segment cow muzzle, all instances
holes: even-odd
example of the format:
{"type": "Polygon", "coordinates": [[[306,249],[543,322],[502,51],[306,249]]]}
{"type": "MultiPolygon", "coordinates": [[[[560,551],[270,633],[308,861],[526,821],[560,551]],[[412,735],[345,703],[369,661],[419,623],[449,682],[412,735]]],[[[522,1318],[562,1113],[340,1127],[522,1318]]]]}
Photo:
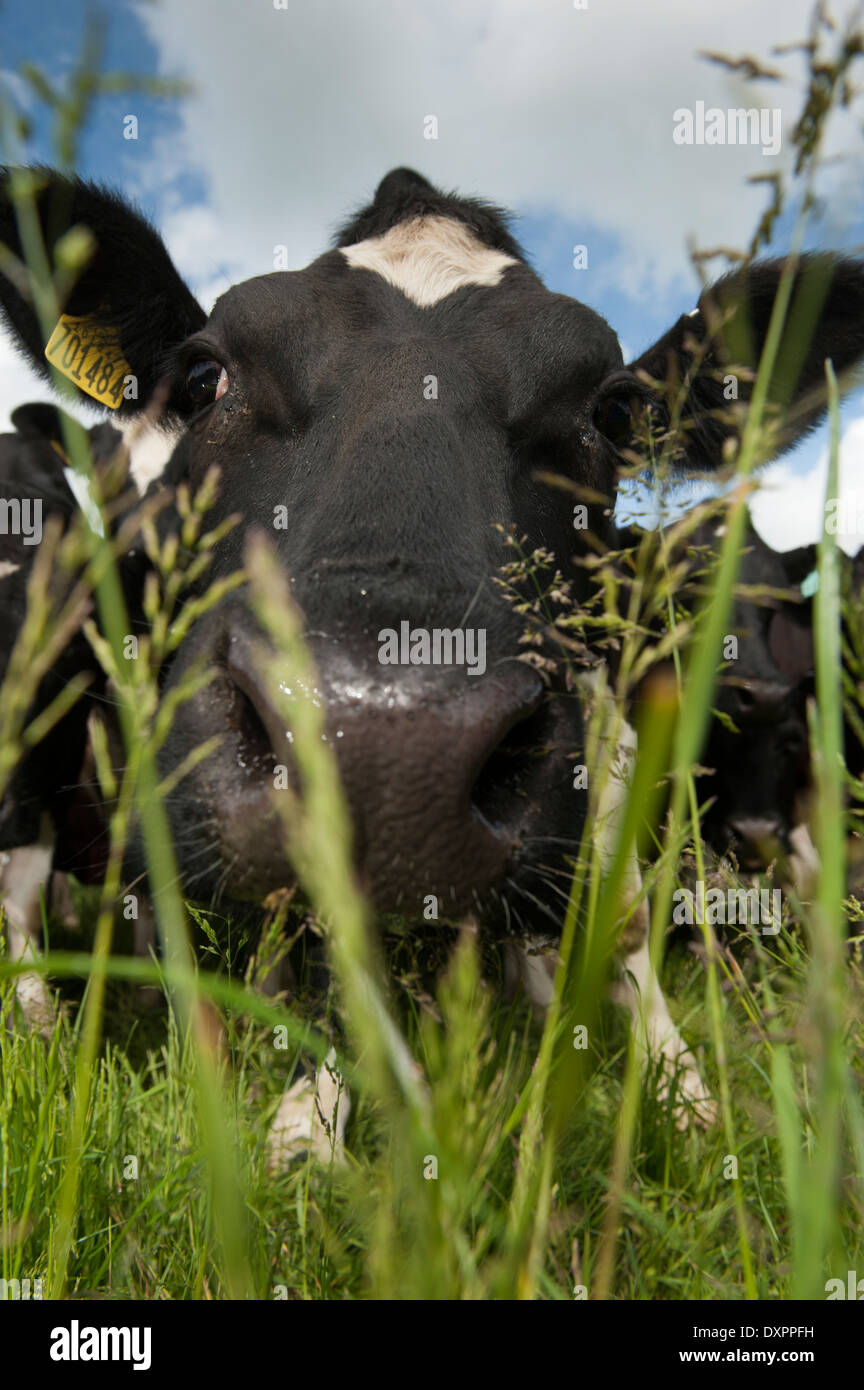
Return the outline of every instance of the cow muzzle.
{"type": "Polygon", "coordinates": [[[218,832],[227,893],[254,899],[293,882],[290,843],[278,800],[280,794],[302,799],[299,702],[311,699],[320,707],[320,736],[332,749],[349,810],[358,883],[377,910],[411,914],[426,910],[433,899],[441,919],[463,912],[506,877],[542,793],[538,781],[544,765],[531,745],[548,735],[543,683],[532,669],[518,660],[505,661],[475,680],[453,670],[382,667],[348,657],[342,644],[320,640],[310,643],[317,673],[312,683],[286,681],[277,700],[272,682],[262,675],[261,650],[243,630],[230,630],[215,675],[198,712],[198,737],[223,733],[223,746],[203,764],[198,784],[218,832]]]}

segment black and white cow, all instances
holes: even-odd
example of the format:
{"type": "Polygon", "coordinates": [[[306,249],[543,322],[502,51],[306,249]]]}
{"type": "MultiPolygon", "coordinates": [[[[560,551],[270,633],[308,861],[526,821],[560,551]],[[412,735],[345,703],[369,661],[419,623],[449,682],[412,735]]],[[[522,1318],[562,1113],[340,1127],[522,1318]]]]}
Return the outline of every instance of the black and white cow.
{"type": "MultiPolygon", "coordinates": [[[[815,664],[812,596],[801,594],[802,583],[816,569],[817,551],[815,543],[779,553],[766,544],[748,521],[738,578],[738,591],[728,634],[736,639],[737,651],[720,674],[713,704],[720,717],[713,718],[701,760],[711,773],[698,780],[700,800],[713,799],[701,823],[706,840],[719,855],[732,851],[741,869],[762,871],[775,862],[804,899],[815,889],[819,862],[810,836],[809,815],[813,791],[806,702],[815,694],[815,664]]],[[[716,554],[723,527],[721,520],[703,522],[689,537],[689,546],[703,557],[693,563],[699,567],[716,554]]],[[[843,557],[848,602],[859,607],[864,587],[864,551],[852,558],[843,557]]],[[[848,770],[857,777],[864,769],[861,743],[848,716],[843,733],[848,770]]]]}
{"type": "MultiPolygon", "coordinates": [[[[0,900],[7,918],[11,956],[18,959],[32,950],[41,930],[40,889],[48,896],[58,820],[64,815],[63,792],[77,782],[84,755],[88,701],[81,699],[17,765],[0,799],[0,900]]],[[[16,432],[0,436],[0,609],[0,680],[4,677],[27,611],[27,586],[48,517],[60,519],[66,527],[80,511],[66,478],[58,411],[51,405],[34,404],[19,407],[11,417],[16,432]]],[[[40,685],[30,716],[45,708],[74,676],[87,672],[95,686],[99,679],[90,647],[79,631],[73,636],[40,685]]],[[[49,1016],[48,998],[39,978],[30,975],[19,977],[18,995],[27,1016],[44,1024],[49,1016]]],[[[116,433],[110,425],[97,426],[98,436],[116,433]]]]}
{"type": "MultiPolygon", "coordinates": [[[[78,926],[66,876],[72,871],[85,884],[102,881],[107,850],[107,823],[89,754],[88,717],[102,698],[103,680],[89,645],[79,631],[49,671],[38,692],[30,717],[46,707],[72,677],[87,672],[91,684],[75,706],[17,767],[0,801],[0,901],[9,924],[13,957],[34,949],[41,935],[42,900],[67,926],[78,926]]],[[[29,504],[28,516],[38,502],[42,524],[56,516],[67,526],[81,511],[67,480],[62,411],[52,404],[37,402],[16,407],[10,418],[15,432],[0,436],[0,503],[29,504]]],[[[0,537],[0,675],[3,679],[25,615],[27,584],[38,547],[7,524],[0,537]]],[[[162,467],[169,452],[161,431],[143,430],[129,421],[122,430],[105,421],[87,430],[92,464],[99,474],[118,461],[121,447],[134,482],[142,489],[162,467]]],[[[19,976],[18,993],[28,1019],[44,1024],[52,1016],[47,994],[36,976],[19,976]]],[[[147,954],[154,937],[149,905],[142,895],[135,927],[135,953],[147,954]]],[[[128,597],[134,598],[139,586],[120,565],[128,597]]]]}
{"type": "MultiPolygon", "coordinates": [[[[748,517],[738,571],[735,600],[726,637],[726,655],[712,702],[715,712],[699,762],[711,772],[697,779],[699,801],[712,800],[701,822],[705,840],[720,855],[731,851],[744,871],[765,869],[771,862],[795,854],[803,830],[810,777],[806,703],[814,691],[814,660],[811,598],[802,596],[801,585],[816,565],[816,546],[810,545],[779,553],[761,539],[748,517]]],[[[726,528],[721,515],[685,529],[686,559],[691,573],[683,592],[685,605],[698,607],[726,528]]]]}
{"type": "MultiPolygon", "coordinates": [[[[742,870],[760,870],[779,858],[811,864],[813,852],[806,826],[807,802],[811,779],[806,704],[814,692],[814,659],[811,600],[801,595],[800,585],[816,566],[816,549],[812,544],[784,552],[773,551],[748,523],[738,580],[738,592],[729,629],[738,649],[719,677],[714,706],[735,728],[714,717],[702,762],[712,769],[711,777],[699,780],[699,795],[715,798],[703,821],[704,836],[719,854],[732,850],[742,870]],[[763,593],[743,594],[745,588],[763,593]]],[[[709,522],[704,540],[710,544],[717,534],[709,522]]]]}
{"type": "MultiPolygon", "coordinates": [[[[168,416],[182,433],[161,482],[197,486],[214,463],[222,470],[215,520],[238,512],[244,521],[220,546],[216,574],[237,568],[251,527],[270,531],[301,610],[352,819],[358,880],[374,906],[411,916],[432,895],[449,922],[471,914],[491,933],[555,936],[563,916],[558,875],[579,843],[588,797],[573,788],[573,756],[583,748],[583,693],[560,676],[545,682],[520,658],[522,622],[492,581],[512,555],[499,527],[553,553],[579,593],[580,571],[571,565],[593,536],[610,544],[619,448],[630,442],[632,401],[648,397],[662,420],[667,394],[645,382],[688,379],[682,469],[716,470],[732,426],[723,415],[724,319],[751,328],[748,368],[763,343],[782,265],[770,262],[727,277],[629,367],[609,324],[577,300],[548,291],[531,268],[500,211],[481,201],[442,194],[415,172],[397,168],[382,181],[371,203],[345,225],[332,247],[303,271],[264,274],[231,288],[206,315],[175,270],[157,233],[117,195],[45,172],[37,206],[49,248],[75,222],[93,230],[97,249],[63,309],[116,341],[138,389],[135,400],[116,394],[120,416],[133,416],[165,382],[168,416]],[[461,632],[477,658],[471,665],[384,664],[405,624],[408,632],[461,632]],[[572,502],[550,473],[591,491],[586,529],[574,529],[572,502]],[[715,335],[697,362],[693,346],[715,335]]],[[[294,880],[270,794],[275,763],[292,764],[290,736],[275,716],[252,659],[253,620],[242,592],[225,600],[191,629],[166,674],[169,691],[199,657],[219,672],[205,692],[182,707],[161,757],[170,768],[212,731],[224,736],[218,751],[182,780],[168,808],[188,891],[253,902],[294,880]]],[[[850,260],[805,261],[797,289],[817,279],[826,296],[812,341],[804,355],[794,398],[812,400],[782,441],[787,445],[813,422],[826,354],[840,371],[864,354],[864,266],[850,260]]],[[[632,1010],[647,1042],[678,1058],[685,1052],[650,972],[644,939],[628,958],[632,1010]]],[[[30,301],[19,285],[0,280],[0,302],[11,334],[43,371],[45,343],[30,301]]],[[[4,185],[0,240],[21,249],[4,185]]],[[[704,1087],[690,1066],[683,1089],[698,1098],[704,1087]]]]}
{"type": "MultiPolygon", "coordinates": [[[[791,881],[803,897],[813,890],[818,863],[808,827],[811,778],[806,702],[814,692],[814,656],[812,630],[812,599],[803,595],[800,587],[816,565],[816,545],[778,553],[763,541],[747,517],[739,560],[735,593],[712,702],[712,713],[701,749],[696,784],[704,842],[721,858],[731,852],[743,872],[764,871],[773,865],[780,881],[791,881]]],[[[706,599],[727,524],[721,512],[697,522],[690,515],[661,532],[622,527],[619,533],[620,553],[611,560],[625,582],[621,613],[627,613],[631,577],[641,563],[650,575],[661,562],[677,574],[679,617],[694,615],[706,599]]],[[[640,622],[657,643],[667,634],[667,622],[652,605],[640,622]]],[[[631,716],[639,722],[644,684],[641,680],[630,697],[631,716]]],[[[672,659],[664,662],[672,679],[672,659]]]]}

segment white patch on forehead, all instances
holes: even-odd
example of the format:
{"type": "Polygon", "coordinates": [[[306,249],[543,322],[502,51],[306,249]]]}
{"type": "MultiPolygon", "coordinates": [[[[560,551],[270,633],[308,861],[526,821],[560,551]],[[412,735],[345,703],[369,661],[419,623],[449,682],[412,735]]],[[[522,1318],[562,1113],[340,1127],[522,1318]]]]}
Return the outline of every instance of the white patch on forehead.
{"type": "Polygon", "coordinates": [[[20,569],[20,565],[10,561],[0,561],[0,579],[10,576],[15,573],[20,569]]]}
{"type": "Polygon", "coordinates": [[[153,480],[161,477],[183,431],[181,426],[168,430],[135,420],[124,419],[114,422],[123,436],[123,442],[130,455],[129,472],[138,491],[142,496],[153,480]]]}
{"type": "Polygon", "coordinates": [[[498,286],[506,267],[518,264],[515,258],[484,246],[466,225],[450,217],[428,216],[414,218],[399,224],[386,233],[340,249],[351,267],[373,271],[399,290],[420,307],[430,307],[457,290],[470,285],[498,286]]]}

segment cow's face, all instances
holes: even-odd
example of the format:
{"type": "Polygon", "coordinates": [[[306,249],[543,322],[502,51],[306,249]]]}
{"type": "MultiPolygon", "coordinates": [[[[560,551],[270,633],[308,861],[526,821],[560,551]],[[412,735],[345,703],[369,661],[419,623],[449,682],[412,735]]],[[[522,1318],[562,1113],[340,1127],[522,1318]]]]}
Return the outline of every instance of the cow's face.
{"type": "MultiPolygon", "coordinates": [[[[567,565],[579,539],[567,495],[535,480],[538,469],[562,474],[610,501],[614,494],[616,454],[601,425],[624,409],[622,360],[616,336],[592,310],[546,290],[520,258],[483,245],[469,228],[445,217],[416,218],[327,254],[301,273],[275,273],[236,286],[221,298],[207,322],[176,350],[173,398],[189,424],[164,481],[198,484],[218,464],[222,479],[214,520],[238,513],[243,521],[220,548],[217,575],[239,566],[250,527],[268,532],[291,579],[319,674],[320,694],[352,812],[361,880],[378,906],[411,911],[433,894],[444,912],[464,910],[510,879],[537,895],[528,866],[547,859],[550,836],[566,835],[575,847],[583,808],[572,787],[572,763],[582,744],[578,702],[559,679],[549,690],[520,656],[524,622],[493,581],[514,554],[504,538],[512,531],[529,553],[542,545],[567,565]],[[431,662],[405,665],[405,632],[429,634],[431,662]],[[436,664],[436,633],[465,643],[463,664],[436,664]]],[[[273,711],[254,667],[250,614],[242,596],[206,617],[176,660],[168,685],[181,680],[191,661],[203,658],[218,672],[209,689],[180,712],[164,757],[173,764],[205,730],[224,734],[223,747],[180,787],[175,817],[191,856],[207,860],[200,819],[212,825],[212,871],[235,894],[257,896],[285,882],[287,871],[273,795],[274,765],[291,765],[293,732],[273,711]]],[[[593,505],[589,525],[602,535],[610,526],[603,509],[593,505]]]]}
{"type": "MultiPolygon", "coordinates": [[[[358,874],[376,905],[411,912],[433,894],[446,915],[476,907],[521,921],[540,912],[560,921],[562,854],[575,849],[584,815],[584,791],[573,789],[573,765],[583,755],[579,701],[560,676],[548,688],[521,658],[523,622],[493,583],[502,563],[514,557],[502,538],[511,528],[529,551],[544,546],[580,593],[574,558],[590,534],[608,540],[618,444],[625,443],[631,398],[646,390],[640,368],[657,379],[690,371],[688,455],[701,469],[718,464],[725,426],[710,414],[723,401],[719,349],[693,365],[693,343],[708,331],[702,313],[687,317],[627,371],[609,326],[584,305],[544,290],[493,208],[442,196],[417,175],[400,169],[389,176],[332,250],[303,272],[270,274],[232,288],[207,319],[179,279],[156,234],[122,204],[85,185],[53,179],[39,199],[49,241],[73,220],[92,227],[98,248],[66,310],[115,332],[138,384],[138,402],[120,402],[130,414],[164,381],[182,436],[162,481],[198,483],[214,463],[222,470],[217,517],[238,513],[242,523],[220,547],[216,575],[238,567],[250,529],[267,531],[289,575],[320,676],[317,690],[352,811],[358,874]],[[548,482],[551,473],[594,497],[584,529],[573,529],[574,493],[548,482]]],[[[179,714],[163,757],[172,766],[213,732],[224,736],[221,748],[179,785],[169,805],[188,888],[254,899],[291,880],[272,797],[274,765],[291,765],[291,731],[273,709],[254,665],[252,619],[242,592],[203,618],[181,646],[166,679],[171,688],[199,658],[216,670],[211,686],[179,714]]],[[[849,359],[863,351],[861,268],[842,264],[801,379],[802,392],[818,382],[834,315],[856,325],[841,341],[849,359]]],[[[744,304],[758,350],[780,271],[772,265],[725,283],[723,305],[744,304]]],[[[43,345],[30,308],[12,284],[1,284],[0,297],[14,329],[38,362],[43,345]]],[[[14,243],[15,227],[7,214],[0,233],[14,243]]]]}
{"type": "MultiPolygon", "coordinates": [[[[777,553],[748,525],[738,577],[739,589],[729,627],[730,657],[719,678],[714,704],[722,717],[714,719],[703,760],[714,772],[700,784],[700,794],[715,798],[702,823],[705,837],[719,853],[733,850],[742,869],[762,869],[775,858],[789,853],[789,834],[799,822],[810,779],[806,703],[814,688],[814,660],[811,601],[801,596],[800,585],[816,564],[815,545],[777,553]]],[[[694,532],[693,543],[715,549],[717,542],[714,523],[694,532]]]]}

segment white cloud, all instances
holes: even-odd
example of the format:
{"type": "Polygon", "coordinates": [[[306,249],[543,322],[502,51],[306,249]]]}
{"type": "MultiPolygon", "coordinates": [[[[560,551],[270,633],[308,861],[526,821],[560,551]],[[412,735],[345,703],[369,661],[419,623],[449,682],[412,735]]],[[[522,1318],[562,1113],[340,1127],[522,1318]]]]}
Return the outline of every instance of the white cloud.
{"type": "MultiPolygon", "coordinates": [[[[750,509],[755,527],[764,540],[774,548],[783,551],[816,541],[821,533],[825,502],[828,468],[828,453],[825,449],[814,467],[804,474],[797,472],[783,460],[769,466],[762,475],[762,485],[752,500],[750,509]]],[[[839,512],[838,545],[849,554],[856,554],[864,541],[864,417],[853,421],[841,435],[838,464],[840,508],[839,512]],[[861,518],[861,524],[848,529],[842,524],[844,512],[850,511],[861,518]]]]}
{"type": "Polygon", "coordinates": [[[47,399],[53,395],[28,363],[13,348],[6,333],[0,332],[0,432],[11,430],[9,414],[18,405],[33,400],[47,399]]]}
{"type": "MultiPolygon", "coordinates": [[[[783,6],[728,0],[721,6],[692,5],[692,0],[591,0],[584,11],[563,0],[439,0],[436,4],[391,0],[359,5],[350,0],[289,0],[282,11],[269,1],[214,5],[212,0],[171,0],[160,5],[138,3],[135,12],[157,48],[160,74],[190,77],[196,93],[177,107],[179,125],[153,146],[142,140],[140,163],[126,190],[161,209],[161,224],[169,249],[205,306],[235,280],[272,270],[274,245],[286,245],[290,264],[299,267],[324,250],[335,225],[370,195],[383,173],[396,164],[413,164],[434,181],[533,215],[557,215],[569,229],[561,248],[562,268],[569,265],[571,244],[602,234],[605,258],[592,257],[592,273],[652,307],[689,268],[686,245],[744,245],[767,198],[765,187],[748,185],[747,176],[789,166],[788,136],[802,93],[778,84],[743,84],[696,56],[701,49],[768,55],[773,44],[802,38],[808,32],[812,0],[784,0],[783,6]],[[784,152],[775,160],[741,146],[679,147],[672,140],[674,110],[701,102],[722,107],[763,105],[783,108],[784,152]],[[205,190],[205,200],[191,205],[180,196],[185,175],[205,190]],[[437,116],[438,140],[423,139],[424,117],[437,116]]],[[[776,545],[814,527],[819,487],[780,463],[753,509],[776,545]]],[[[49,393],[0,337],[0,412],[49,393]]],[[[842,165],[833,174],[827,238],[844,235],[861,211],[861,181],[842,165]]],[[[832,117],[830,151],[860,144],[852,113],[832,117]]],[[[864,444],[852,425],[843,443],[861,462],[864,444]]]]}
{"type": "MultiPolygon", "coordinates": [[[[158,190],[185,165],[203,175],[219,228],[222,257],[253,274],[271,269],[273,244],[287,244],[292,265],[301,266],[325,247],[329,233],[345,212],[369,197],[381,176],[394,164],[411,163],[434,180],[531,213],[557,213],[571,224],[575,241],[586,227],[613,234],[620,249],[606,264],[605,275],[634,296],[652,298],[687,268],[686,244],[691,237],[702,246],[745,244],[767,199],[766,188],[746,184],[747,177],[788,164],[788,146],[776,159],[742,146],[676,146],[672,139],[674,110],[695,105],[782,107],[785,144],[802,94],[781,83],[744,84],[698,57],[698,50],[739,50],[733,36],[746,36],[747,52],[768,54],[773,43],[804,37],[808,28],[811,0],[787,0],[782,8],[735,0],[714,7],[694,6],[690,0],[607,0],[580,11],[558,0],[441,0],[435,5],[382,0],[374,6],[331,0],[305,5],[212,6],[211,0],[174,0],[138,11],[160,53],[160,71],[189,76],[197,93],[181,107],[182,130],[165,138],[151,167],[139,170],[142,190],[158,190]],[[438,119],[438,140],[423,139],[425,116],[438,119]]],[[[835,118],[834,146],[843,146],[856,128],[851,114],[835,118]]],[[[569,262],[570,236],[561,248],[562,266],[569,262]]],[[[211,253],[206,236],[199,247],[202,261],[211,253]]],[[[850,189],[848,170],[837,186],[850,189]]]]}

